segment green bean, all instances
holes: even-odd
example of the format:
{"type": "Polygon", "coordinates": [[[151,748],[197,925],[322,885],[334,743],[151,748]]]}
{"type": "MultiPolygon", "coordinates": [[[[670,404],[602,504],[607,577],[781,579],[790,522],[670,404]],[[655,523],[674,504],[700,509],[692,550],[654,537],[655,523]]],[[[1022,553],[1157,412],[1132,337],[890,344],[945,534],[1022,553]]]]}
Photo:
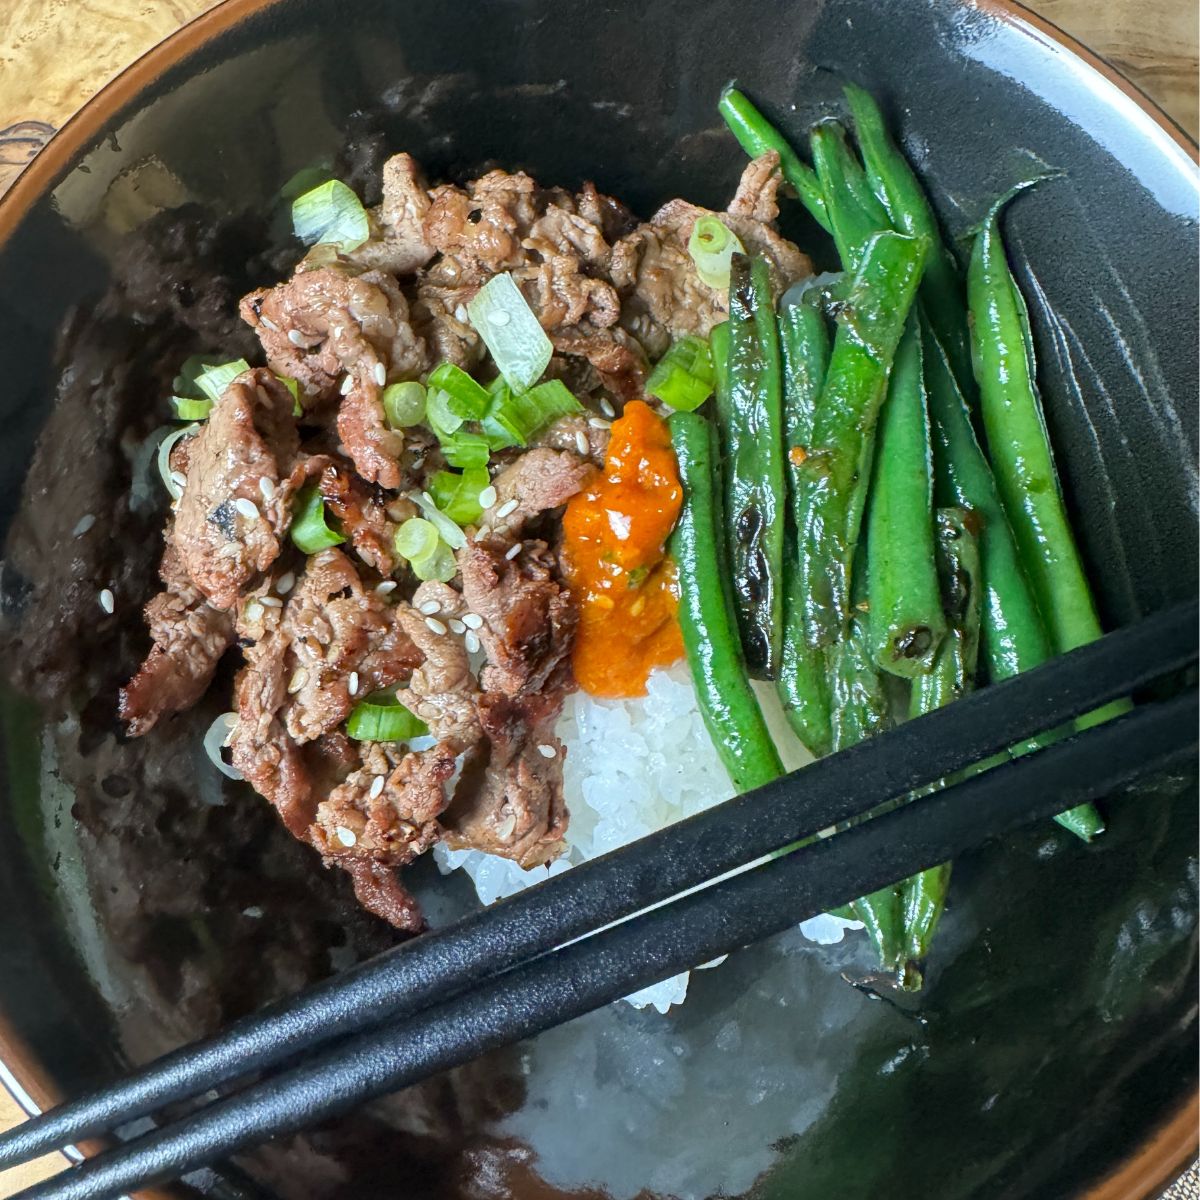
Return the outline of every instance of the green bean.
{"type": "Polygon", "coordinates": [[[724,539],[718,468],[719,456],[711,423],[698,413],[676,413],[668,420],[684,489],[684,503],[669,547],[678,569],[680,594],[679,615],[685,649],[706,727],[734,786],[739,792],[752,789],[783,775],[783,767],[747,677],[734,614],[727,562],[723,553],[724,539]]]}
{"type": "Polygon", "coordinates": [[[869,623],[871,648],[878,666],[892,674],[917,678],[930,672],[947,629],[935,560],[932,459],[919,327],[913,314],[895,356],[887,397],[881,412],[871,491],[867,543],[869,550],[869,623]]]}
{"type": "MultiPolygon", "coordinates": [[[[976,438],[970,416],[944,352],[930,326],[923,322],[926,379],[934,439],[935,475],[939,504],[964,506],[976,512],[981,524],[980,543],[984,590],[981,653],[988,678],[993,681],[1008,678],[1048,660],[1054,652],[1025,571],[990,468],[976,438]]],[[[1057,815],[1055,821],[1086,841],[1104,831],[1104,822],[1093,805],[1087,804],[1057,815]]],[[[1018,751],[1033,749],[1044,743],[1046,738],[1025,743],[1018,751]]]]}
{"type": "Polygon", "coordinates": [[[794,532],[804,526],[805,493],[799,471],[811,445],[816,404],[827,369],[830,349],[827,324],[817,291],[808,292],[797,302],[783,307],[779,316],[780,338],[783,355],[784,421],[790,499],[793,517],[792,534],[785,556],[784,632],[781,665],[777,688],[786,716],[798,737],[815,757],[831,750],[830,706],[826,652],[817,646],[815,632],[808,627],[808,610],[802,602],[803,586],[794,532]]]}
{"type": "Polygon", "coordinates": [[[891,227],[888,215],[872,191],[862,167],[848,144],[844,128],[836,122],[826,120],[810,131],[810,144],[814,165],[826,202],[834,240],[844,267],[849,270],[857,269],[867,244],[874,235],[891,227]]]}
{"type": "Polygon", "coordinates": [[[755,107],[749,99],[731,83],[722,92],[718,105],[718,110],[744,151],[753,159],[771,150],[779,154],[782,174],[814,219],[827,231],[830,227],[824,199],[816,176],[812,169],[802,162],[788,142],[755,107]]]}
{"type": "Polygon", "coordinates": [[[786,491],[783,448],[781,363],[777,323],[771,295],[769,264],[764,260],[735,255],[732,261],[729,295],[729,344],[726,386],[717,391],[717,411],[724,457],[724,497],[735,606],[748,666],[770,678],[778,677],[782,647],[783,613],[783,552],[786,528],[786,491]]]}
{"type": "Polygon", "coordinates": [[[828,370],[815,413],[811,452],[800,468],[800,480],[805,492],[804,527],[797,531],[806,620],[820,646],[836,643],[849,617],[850,576],[871,466],[874,426],[885,395],[890,367],[918,286],[927,243],[888,231],[873,238],[866,248],[837,317],[837,329],[828,370]]]}
{"type": "Polygon", "coordinates": [[[921,287],[921,305],[948,354],[959,386],[973,398],[975,391],[967,326],[965,287],[959,267],[941,235],[936,215],[917,176],[891,137],[879,107],[869,92],[851,83],[844,90],[853,117],[855,132],[872,190],[886,208],[892,227],[902,233],[929,238],[931,249],[921,287]]]}

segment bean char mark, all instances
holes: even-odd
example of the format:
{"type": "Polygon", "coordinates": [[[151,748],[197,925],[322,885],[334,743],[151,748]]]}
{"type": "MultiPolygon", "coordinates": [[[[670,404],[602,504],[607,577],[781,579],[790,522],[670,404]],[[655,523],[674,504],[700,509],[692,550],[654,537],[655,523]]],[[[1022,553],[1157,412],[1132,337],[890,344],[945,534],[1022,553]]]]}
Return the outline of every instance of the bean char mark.
{"type": "Polygon", "coordinates": [[[900,658],[920,658],[927,652],[932,644],[932,631],[926,626],[917,626],[907,632],[896,642],[895,657],[900,658]]]}
{"type": "Polygon", "coordinates": [[[216,526],[227,539],[235,540],[237,535],[236,510],[233,501],[227,499],[207,513],[207,521],[216,526]]]}
{"type": "Polygon", "coordinates": [[[738,542],[743,545],[750,545],[758,534],[762,526],[762,514],[756,505],[748,505],[738,516],[735,529],[738,542]]]}

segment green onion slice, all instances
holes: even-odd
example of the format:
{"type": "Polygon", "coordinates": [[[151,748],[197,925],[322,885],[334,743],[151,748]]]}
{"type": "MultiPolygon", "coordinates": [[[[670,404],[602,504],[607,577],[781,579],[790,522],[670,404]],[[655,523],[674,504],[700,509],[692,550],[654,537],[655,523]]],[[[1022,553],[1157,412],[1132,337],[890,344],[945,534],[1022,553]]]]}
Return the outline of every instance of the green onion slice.
{"type": "Polygon", "coordinates": [[[478,420],[485,414],[491,398],[488,390],[455,364],[443,361],[428,376],[428,387],[443,390],[447,396],[447,408],[457,416],[465,420],[478,420]]]}
{"type": "Polygon", "coordinates": [[[417,578],[423,581],[449,582],[457,572],[457,566],[453,553],[444,542],[439,541],[438,545],[432,553],[426,556],[410,561],[410,565],[417,578]]]}
{"type": "Polygon", "coordinates": [[[698,275],[703,282],[714,289],[725,290],[729,287],[731,260],[733,253],[744,253],[744,247],[735,234],[716,215],[708,214],[697,219],[688,242],[688,251],[694,262],[698,275]]]}
{"type": "Polygon", "coordinates": [[[185,421],[201,421],[207,418],[214,402],[208,399],[198,399],[176,395],[172,395],[171,400],[177,419],[185,421]]]}
{"type": "Polygon", "coordinates": [[[397,530],[394,539],[394,546],[397,554],[408,560],[424,558],[435,551],[441,540],[437,527],[424,518],[414,517],[403,522],[397,530]]]}
{"type": "Polygon", "coordinates": [[[410,381],[391,384],[384,389],[381,398],[388,425],[394,429],[405,428],[420,424],[426,417],[426,389],[418,382],[410,381]]]}
{"type": "Polygon", "coordinates": [[[512,439],[511,444],[524,445],[560,417],[583,411],[583,407],[560,380],[549,380],[522,394],[510,393],[501,395],[494,399],[483,422],[484,434],[490,434],[493,430],[512,439]]]}
{"type": "Polygon", "coordinates": [[[196,432],[200,427],[197,422],[168,433],[159,445],[157,453],[157,468],[165,487],[173,499],[177,500],[183,495],[183,489],[172,476],[170,465],[170,454],[177,443],[184,438],[196,432]]]}
{"type": "Polygon", "coordinates": [[[298,380],[292,377],[276,374],[276,378],[287,388],[293,399],[293,416],[298,418],[302,416],[304,411],[300,399],[298,380]]]}
{"type": "Polygon", "coordinates": [[[479,500],[480,493],[490,485],[490,476],[486,467],[470,467],[459,473],[451,471],[438,471],[430,481],[430,491],[435,503],[448,517],[460,526],[466,526],[478,522],[483,510],[479,500]]]}
{"type": "Polygon", "coordinates": [[[510,274],[502,273],[493,277],[479,291],[466,307],[470,321],[486,345],[504,379],[515,392],[524,392],[533,386],[545,371],[553,354],[553,345],[510,274]]]}
{"type": "Polygon", "coordinates": [[[352,739],[360,741],[404,741],[429,733],[428,726],[404,705],[391,697],[382,696],[377,699],[362,701],[355,704],[346,722],[346,733],[352,739]]]}
{"type": "Polygon", "coordinates": [[[435,526],[442,540],[453,550],[462,549],[466,544],[466,538],[461,528],[437,507],[429,493],[409,493],[409,499],[415,503],[429,522],[435,526]]]}
{"type": "Polygon", "coordinates": [[[295,235],[307,244],[329,244],[337,246],[342,252],[350,252],[365,243],[369,236],[369,223],[367,214],[358,197],[344,182],[334,179],[305,192],[296,198],[291,209],[295,235]]]}
{"type": "Polygon", "coordinates": [[[346,540],[344,535],[329,527],[326,516],[325,506],[317,485],[313,484],[300,491],[295,501],[290,532],[291,540],[306,555],[314,554],[323,549],[341,544],[346,540]]]}
{"type": "Polygon", "coordinates": [[[244,358],[223,363],[205,366],[195,377],[195,387],[211,401],[217,401],[236,377],[251,368],[244,358]]]}
{"type": "Polygon", "coordinates": [[[441,442],[450,437],[464,424],[464,419],[453,412],[449,406],[449,396],[444,391],[434,388],[427,391],[426,408],[426,422],[441,442]]]}
{"type": "Polygon", "coordinates": [[[715,378],[711,352],[707,341],[694,335],[684,335],[675,342],[651,372],[645,387],[646,393],[655,397],[677,410],[693,411],[712,393],[715,378]]]}
{"type": "Polygon", "coordinates": [[[441,449],[446,460],[451,466],[463,468],[474,468],[485,467],[489,460],[491,452],[490,442],[486,435],[461,431],[441,440],[441,449]]]}

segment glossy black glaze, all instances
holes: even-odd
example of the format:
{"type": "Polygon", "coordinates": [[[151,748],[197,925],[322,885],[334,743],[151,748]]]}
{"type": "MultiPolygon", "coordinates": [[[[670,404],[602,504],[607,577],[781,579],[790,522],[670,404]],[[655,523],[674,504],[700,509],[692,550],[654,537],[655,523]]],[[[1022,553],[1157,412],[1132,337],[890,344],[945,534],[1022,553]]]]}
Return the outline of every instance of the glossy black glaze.
{"type": "MultiPolygon", "coordinates": [[[[645,213],[671,194],[718,205],[729,192],[743,159],[714,116],[717,91],[732,75],[788,129],[835,109],[843,73],[879,93],[954,235],[966,230],[997,192],[1034,172],[1063,171],[1014,204],[1005,227],[1031,301],[1051,424],[1084,547],[1110,625],[1193,593],[1196,570],[1196,181],[1183,153],[1124,95],[1059,50],[988,13],[947,0],[756,0],[740,5],[659,0],[643,5],[506,0],[484,5],[290,0],[262,11],[164,74],[31,212],[0,252],[1,512],[6,524],[16,507],[31,446],[55,386],[54,344],[68,308],[103,291],[107,268],[94,235],[80,232],[114,175],[153,154],[198,201],[221,213],[268,212],[280,185],[297,170],[377,131],[381,147],[411,149],[434,175],[466,175],[491,160],[567,185],[589,176],[645,213]]],[[[1005,850],[966,858],[955,877],[957,904],[973,935],[934,964],[920,1020],[864,999],[862,1017],[830,1033],[807,1027],[795,1009],[780,1036],[847,1042],[855,1060],[821,1119],[780,1148],[780,1164],[755,1194],[811,1200],[868,1195],[1023,1198],[1068,1196],[1131,1147],[1195,1084],[1193,789],[1184,781],[1131,806],[1096,848],[1084,850],[1052,831],[1015,838],[1005,850]]],[[[68,1091],[104,1076],[113,1063],[104,1006],[61,930],[54,898],[39,886],[45,870],[20,852],[38,781],[18,772],[12,744],[5,751],[10,802],[0,808],[0,1005],[68,1091]]],[[[711,973],[676,1021],[684,1036],[706,1038],[739,980],[764,969],[754,951],[738,973],[711,973]]],[[[810,222],[793,210],[786,227],[807,246],[823,246],[810,222]]],[[[845,986],[820,963],[821,986],[845,986]]],[[[420,1196],[460,1195],[431,1182],[420,1196]]],[[[81,652],[107,653],[102,639],[81,652]]]]}

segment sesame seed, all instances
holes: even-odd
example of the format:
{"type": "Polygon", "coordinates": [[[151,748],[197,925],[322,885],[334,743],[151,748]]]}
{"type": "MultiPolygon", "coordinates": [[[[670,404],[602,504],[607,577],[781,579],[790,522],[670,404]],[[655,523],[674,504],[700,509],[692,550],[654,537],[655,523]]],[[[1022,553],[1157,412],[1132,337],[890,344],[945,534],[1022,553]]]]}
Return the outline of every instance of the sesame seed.
{"type": "Polygon", "coordinates": [[[489,312],[488,319],[491,324],[502,327],[508,324],[511,318],[509,313],[500,309],[494,309],[489,312]]]}
{"type": "Polygon", "coordinates": [[[277,485],[273,480],[266,476],[262,476],[259,480],[259,490],[265,500],[269,501],[274,498],[277,490],[277,485]]]}
{"type": "Polygon", "coordinates": [[[557,755],[557,751],[554,746],[547,744],[539,744],[537,747],[538,752],[546,759],[554,759],[557,755]]]}
{"type": "Polygon", "coordinates": [[[339,842],[345,847],[350,848],[357,844],[357,837],[353,831],[343,826],[338,826],[335,830],[335,834],[339,842]]]}
{"type": "Polygon", "coordinates": [[[467,323],[469,319],[469,315],[465,307],[460,303],[455,309],[454,314],[455,318],[461,323],[467,323]]]}
{"type": "Polygon", "coordinates": [[[496,518],[502,520],[514,512],[519,507],[518,502],[515,498],[509,500],[498,509],[495,514],[496,518]]]}
{"type": "Polygon", "coordinates": [[[281,595],[285,595],[291,591],[295,583],[295,576],[293,572],[289,571],[280,576],[276,582],[275,587],[276,591],[281,595]]]}
{"type": "Polygon", "coordinates": [[[375,593],[384,597],[395,590],[398,585],[395,580],[384,580],[375,587],[375,593]]]}
{"type": "Polygon", "coordinates": [[[351,696],[356,695],[359,688],[359,676],[357,672],[351,672],[348,681],[348,689],[351,696]]]}
{"type": "Polygon", "coordinates": [[[480,640],[477,634],[472,630],[468,630],[465,636],[464,641],[465,647],[469,653],[476,653],[480,650],[481,646],[480,640]]]}
{"type": "Polygon", "coordinates": [[[112,590],[108,588],[105,588],[100,591],[98,598],[100,606],[106,613],[111,615],[115,610],[115,599],[112,590]]]}
{"type": "Polygon", "coordinates": [[[254,502],[243,497],[239,498],[235,501],[235,508],[238,513],[249,520],[257,520],[260,516],[259,511],[254,502]]]}
{"type": "Polygon", "coordinates": [[[615,409],[611,402],[603,396],[599,401],[601,410],[607,417],[611,418],[615,417],[616,413],[615,409]]]}
{"type": "Polygon", "coordinates": [[[602,418],[592,417],[587,421],[590,427],[602,430],[606,430],[610,427],[609,422],[602,418]]]}
{"type": "Polygon", "coordinates": [[[381,387],[385,385],[387,376],[385,367],[381,362],[377,362],[374,367],[374,377],[377,384],[381,387]]]}
{"type": "Polygon", "coordinates": [[[436,635],[441,636],[447,632],[447,627],[439,620],[429,615],[425,621],[426,626],[436,635]]]}
{"type": "Polygon", "coordinates": [[[174,470],[170,472],[171,481],[178,488],[182,489],[186,487],[187,480],[185,475],[181,471],[174,470]]]}
{"type": "Polygon", "coordinates": [[[481,628],[483,624],[483,618],[475,613],[468,612],[461,618],[464,624],[468,629],[477,630],[481,628]]]}
{"type": "Polygon", "coordinates": [[[369,799],[373,800],[379,797],[383,790],[384,786],[384,780],[383,776],[376,776],[371,785],[368,794],[369,799]]]}
{"type": "Polygon", "coordinates": [[[247,603],[244,612],[246,620],[251,622],[255,622],[259,620],[263,614],[263,608],[261,603],[257,600],[252,600],[247,603]]]}
{"type": "Polygon", "coordinates": [[[521,543],[518,542],[511,546],[505,553],[505,559],[511,561],[521,552],[521,543]]]}
{"type": "Polygon", "coordinates": [[[308,671],[303,668],[297,668],[293,673],[289,681],[287,690],[289,694],[296,694],[304,687],[308,679],[308,671]]]}
{"type": "Polygon", "coordinates": [[[273,332],[278,332],[278,327],[270,318],[260,314],[260,323],[273,332]]]}
{"type": "Polygon", "coordinates": [[[418,611],[425,616],[430,616],[439,612],[441,607],[440,602],[436,600],[427,600],[419,606],[418,611]]]}
{"type": "Polygon", "coordinates": [[[457,635],[462,635],[465,631],[466,627],[463,621],[456,618],[451,618],[448,623],[451,631],[457,635]]]}
{"type": "Polygon", "coordinates": [[[586,456],[590,453],[590,446],[586,435],[581,431],[575,432],[575,444],[578,451],[581,455],[586,456]]]}
{"type": "Polygon", "coordinates": [[[288,333],[288,340],[294,345],[298,347],[303,346],[305,342],[304,336],[297,329],[291,329],[288,333]]]}
{"type": "Polygon", "coordinates": [[[269,608],[282,608],[283,604],[282,600],[275,596],[264,595],[259,598],[258,602],[263,606],[269,608]]]}
{"type": "Polygon", "coordinates": [[[349,394],[352,389],[354,384],[354,380],[352,375],[347,373],[343,378],[339,387],[340,394],[344,396],[349,394]]]}
{"type": "Polygon", "coordinates": [[[73,537],[80,537],[87,533],[96,523],[96,518],[93,514],[89,513],[82,516],[73,529],[72,534],[73,537]]]}
{"type": "Polygon", "coordinates": [[[250,906],[242,910],[242,915],[251,919],[260,919],[264,914],[263,908],[256,906],[250,906]]]}
{"type": "Polygon", "coordinates": [[[482,490],[479,495],[478,501],[482,508],[486,510],[491,509],[496,503],[498,496],[497,489],[493,486],[489,485],[482,490]]]}

